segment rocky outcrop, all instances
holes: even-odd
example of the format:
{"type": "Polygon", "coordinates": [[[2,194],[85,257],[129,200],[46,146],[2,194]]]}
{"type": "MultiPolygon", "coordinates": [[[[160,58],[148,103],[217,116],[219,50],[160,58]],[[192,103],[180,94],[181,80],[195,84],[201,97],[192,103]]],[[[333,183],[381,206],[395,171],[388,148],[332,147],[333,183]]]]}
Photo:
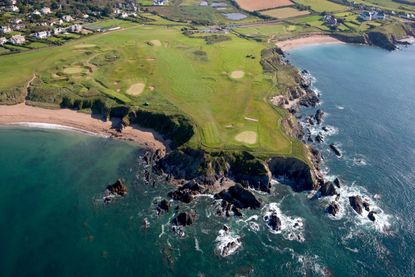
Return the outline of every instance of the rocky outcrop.
{"type": "Polygon", "coordinates": [[[319,190],[320,193],[322,197],[326,196],[333,196],[338,194],[333,183],[329,181],[327,181],[322,184],[319,190]]]}
{"type": "Polygon", "coordinates": [[[327,208],[327,212],[333,216],[336,216],[340,210],[339,206],[336,202],[332,201],[334,202],[331,202],[329,206],[327,208]]]}
{"type": "Polygon", "coordinates": [[[312,171],[309,165],[302,161],[295,158],[289,158],[280,157],[276,158],[273,158],[268,161],[268,166],[274,177],[283,177],[289,180],[293,189],[298,192],[302,191],[319,189],[318,188],[321,182],[320,177],[317,177],[315,172],[312,171]]]}
{"type": "Polygon", "coordinates": [[[329,145],[330,148],[336,156],[340,158],[341,156],[342,158],[342,154],[340,149],[336,145],[332,143],[332,144],[329,145]]]}
{"type": "Polygon", "coordinates": [[[163,200],[159,202],[157,206],[157,210],[158,214],[166,213],[169,212],[170,208],[170,203],[165,199],[163,199],[163,200]]]}
{"type": "Polygon", "coordinates": [[[378,213],[374,211],[370,211],[368,214],[369,221],[370,219],[373,223],[376,219],[375,214],[376,214],[378,213]]]}
{"type": "Polygon", "coordinates": [[[199,185],[196,181],[193,180],[188,182],[174,191],[168,193],[168,196],[173,199],[179,201],[186,203],[190,203],[193,199],[195,195],[202,193],[205,189],[203,186],[199,185]]]}
{"type": "Polygon", "coordinates": [[[113,184],[108,186],[107,189],[110,193],[115,195],[124,196],[127,194],[128,190],[128,189],[125,184],[121,179],[119,179],[113,184]]]}
{"type": "Polygon", "coordinates": [[[261,207],[261,203],[256,198],[253,193],[249,191],[244,188],[239,184],[234,185],[236,186],[231,187],[227,190],[224,190],[214,195],[215,199],[221,199],[231,204],[237,208],[242,209],[250,208],[253,209],[259,208],[261,207]]]}
{"type": "Polygon", "coordinates": [[[323,120],[324,112],[322,110],[318,109],[315,114],[314,117],[315,121],[316,119],[317,124],[321,124],[323,120]]]}
{"type": "Polygon", "coordinates": [[[274,231],[280,231],[282,227],[282,223],[280,218],[278,216],[276,212],[273,212],[270,216],[266,216],[265,220],[266,220],[267,225],[274,231]]]}
{"type": "Polygon", "coordinates": [[[192,210],[188,212],[183,212],[178,214],[172,221],[172,223],[176,226],[185,226],[192,225],[196,218],[196,213],[192,210]]]}
{"type": "Polygon", "coordinates": [[[390,51],[394,50],[397,48],[395,44],[394,43],[393,38],[387,34],[386,34],[382,32],[372,31],[367,34],[368,42],[370,45],[374,45],[390,51]]]}
{"type": "Polygon", "coordinates": [[[353,196],[349,197],[349,202],[352,208],[360,215],[362,215],[363,209],[363,201],[361,197],[359,196],[353,196]]]}

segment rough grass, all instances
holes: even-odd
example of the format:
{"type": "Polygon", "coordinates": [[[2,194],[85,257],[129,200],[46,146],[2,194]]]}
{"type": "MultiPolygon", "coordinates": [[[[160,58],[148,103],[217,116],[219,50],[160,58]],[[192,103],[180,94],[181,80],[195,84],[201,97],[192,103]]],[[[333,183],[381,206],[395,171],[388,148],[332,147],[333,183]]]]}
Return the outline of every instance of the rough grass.
{"type": "MultiPolygon", "coordinates": [[[[281,120],[284,116],[284,112],[271,106],[267,101],[269,95],[276,95],[278,91],[269,76],[264,75],[259,62],[261,50],[267,45],[233,36],[231,40],[209,45],[202,39],[189,38],[181,34],[180,27],[148,26],[137,26],[124,30],[94,35],[56,47],[46,48],[19,54],[0,56],[0,85],[5,88],[23,87],[35,72],[39,77],[39,91],[48,91],[48,95],[58,88],[61,94],[69,93],[81,97],[102,95],[121,103],[144,107],[149,110],[163,112],[182,113],[189,117],[196,127],[195,134],[188,144],[193,147],[209,150],[248,150],[259,155],[273,155],[296,156],[304,160],[302,145],[285,135],[282,129],[281,120]],[[140,81],[145,80],[155,91],[145,91],[137,97],[131,97],[125,92],[140,81]],[[76,66],[89,69],[88,74],[78,75],[68,74],[58,79],[54,78],[64,70],[76,66]],[[253,132],[257,134],[256,142],[235,140],[235,136],[245,132],[253,132]],[[242,71],[250,78],[232,79],[227,73],[238,70],[242,71]],[[151,47],[147,42],[153,40],[156,33],[158,40],[163,41],[163,47],[151,47]],[[206,59],[195,59],[195,51],[204,51],[206,59]],[[92,48],[76,48],[76,45],[97,45],[92,48]],[[245,120],[254,117],[257,121],[245,120]]],[[[287,73],[281,72],[280,77],[287,73]]]]}
{"type": "Polygon", "coordinates": [[[326,12],[343,11],[347,9],[347,7],[336,3],[331,2],[328,0],[295,0],[295,2],[303,5],[308,6],[313,10],[317,12],[326,12]]]}

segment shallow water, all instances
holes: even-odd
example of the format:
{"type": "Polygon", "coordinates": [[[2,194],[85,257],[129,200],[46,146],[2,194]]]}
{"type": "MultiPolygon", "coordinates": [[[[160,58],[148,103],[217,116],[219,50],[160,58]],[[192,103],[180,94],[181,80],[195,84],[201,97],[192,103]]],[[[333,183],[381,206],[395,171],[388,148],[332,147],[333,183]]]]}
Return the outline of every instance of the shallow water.
{"type": "Polygon", "coordinates": [[[345,157],[337,159],[325,145],[321,146],[330,176],[340,175],[345,181],[342,191],[342,217],[332,219],[323,211],[330,199],[313,200],[305,193],[295,193],[287,186],[275,182],[271,194],[256,194],[265,205],[261,210],[245,211],[242,219],[235,218],[225,219],[214,215],[213,198],[204,195],[188,206],[175,203],[182,210],[195,209],[198,214],[195,224],[184,229],[185,236],[180,237],[171,231],[170,221],[174,215],[174,210],[161,216],[156,215],[154,202],[164,198],[171,187],[157,177],[155,188],[140,181],[145,168],[139,162],[139,156],[143,154],[136,146],[112,140],[59,131],[22,128],[0,128],[0,225],[0,276],[52,275],[61,276],[97,276],[117,275],[126,276],[178,276],[236,276],[303,275],[318,276],[330,272],[337,276],[409,276],[415,274],[413,255],[415,248],[414,234],[415,134],[415,112],[414,77],[415,47],[390,53],[376,48],[345,45],[331,45],[293,50],[289,57],[295,64],[310,71],[317,80],[315,85],[322,93],[323,104],[319,107],[328,113],[324,124],[334,126],[326,141],[340,144],[345,157]],[[347,204],[347,194],[365,194],[382,213],[377,224],[355,214],[347,204]],[[129,188],[128,196],[105,205],[101,199],[106,187],[120,177],[124,178],[129,188]],[[225,258],[218,256],[216,246],[230,238],[240,237],[241,246],[235,253],[225,258]],[[279,213],[284,228],[279,232],[270,232],[263,218],[273,210],[279,213]],[[231,228],[230,237],[220,237],[219,232],[224,223],[231,228]],[[148,229],[143,229],[143,220],[147,217],[151,225],[148,229]]]}

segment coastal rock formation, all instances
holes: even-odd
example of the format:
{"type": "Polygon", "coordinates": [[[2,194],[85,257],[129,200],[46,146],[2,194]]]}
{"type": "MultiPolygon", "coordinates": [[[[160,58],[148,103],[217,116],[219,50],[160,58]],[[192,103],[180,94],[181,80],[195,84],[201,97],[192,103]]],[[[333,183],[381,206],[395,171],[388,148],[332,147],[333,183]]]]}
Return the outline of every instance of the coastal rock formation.
{"type": "Polygon", "coordinates": [[[276,212],[274,212],[268,217],[267,215],[265,218],[266,221],[268,226],[274,231],[280,231],[282,227],[282,223],[281,220],[278,216],[276,212]]]}
{"type": "Polygon", "coordinates": [[[241,247],[242,243],[240,237],[232,234],[229,227],[225,225],[224,225],[222,229],[219,232],[219,234],[216,239],[216,250],[215,252],[219,255],[223,257],[226,257],[233,254],[234,253],[241,247]]]}
{"type": "Polygon", "coordinates": [[[342,157],[342,154],[339,148],[334,144],[330,144],[329,146],[330,148],[334,153],[337,157],[342,157]]]}
{"type": "Polygon", "coordinates": [[[163,199],[163,200],[159,202],[157,206],[157,210],[158,214],[163,214],[161,213],[169,212],[170,208],[170,203],[165,199],[163,199]]]}
{"type": "Polygon", "coordinates": [[[317,124],[321,124],[323,120],[323,117],[325,113],[319,109],[318,109],[315,114],[314,117],[315,121],[316,119],[317,124]]]}
{"type": "Polygon", "coordinates": [[[368,218],[372,221],[374,222],[376,219],[375,214],[376,214],[378,213],[374,211],[370,211],[368,214],[368,218]]]}
{"type": "Polygon", "coordinates": [[[195,211],[192,210],[188,212],[183,212],[178,214],[172,221],[172,223],[176,226],[185,226],[192,225],[196,218],[196,214],[195,211]]]}
{"type": "Polygon", "coordinates": [[[362,215],[363,209],[363,201],[361,197],[359,196],[353,196],[349,197],[349,202],[352,208],[360,215],[362,215]]]}
{"type": "Polygon", "coordinates": [[[325,182],[324,182],[320,188],[319,191],[321,195],[322,196],[330,196],[337,195],[337,192],[333,183],[329,181],[325,182]]]}
{"type": "Polygon", "coordinates": [[[200,185],[195,181],[193,180],[188,182],[174,191],[168,193],[168,196],[173,199],[179,201],[186,203],[190,203],[193,199],[194,196],[199,194],[201,193],[206,189],[202,186],[200,185]]]}
{"type": "Polygon", "coordinates": [[[327,212],[332,215],[335,216],[337,215],[340,210],[339,206],[336,202],[332,201],[334,202],[331,202],[329,206],[327,208],[327,212]]]}
{"type": "Polygon", "coordinates": [[[340,188],[342,183],[340,179],[337,177],[336,177],[333,182],[334,185],[338,188],[340,188]]]}
{"type": "Polygon", "coordinates": [[[310,170],[310,166],[304,162],[300,160],[293,158],[289,158],[280,157],[276,158],[273,158],[268,161],[268,166],[274,177],[283,177],[289,180],[290,184],[294,191],[299,192],[309,190],[315,190],[320,186],[321,178],[317,172],[310,170]]]}
{"type": "Polygon", "coordinates": [[[113,184],[108,186],[107,188],[110,193],[115,195],[124,196],[127,194],[128,190],[128,189],[125,184],[121,179],[119,179],[113,184]]]}
{"type": "Polygon", "coordinates": [[[221,199],[231,204],[237,208],[240,209],[244,209],[249,208],[254,209],[259,208],[261,207],[261,203],[257,200],[253,193],[252,193],[244,188],[239,184],[234,185],[236,186],[231,187],[227,190],[224,190],[214,195],[215,199],[221,199]]]}

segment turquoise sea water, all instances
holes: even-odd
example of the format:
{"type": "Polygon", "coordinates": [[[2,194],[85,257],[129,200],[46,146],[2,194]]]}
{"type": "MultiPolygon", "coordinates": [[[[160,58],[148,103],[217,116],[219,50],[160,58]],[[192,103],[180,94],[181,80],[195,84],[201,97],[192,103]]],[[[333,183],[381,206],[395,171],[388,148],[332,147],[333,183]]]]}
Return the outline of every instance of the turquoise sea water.
{"type": "Polygon", "coordinates": [[[245,211],[243,219],[218,217],[214,215],[213,200],[207,196],[202,196],[189,205],[180,205],[181,210],[194,209],[199,213],[195,223],[185,229],[185,237],[180,237],[171,231],[169,223],[175,211],[157,217],[154,203],[165,197],[171,187],[158,177],[155,188],[140,181],[145,169],[138,161],[143,152],[134,145],[62,131],[1,127],[0,133],[0,276],[264,276],[320,276],[330,272],[336,276],[410,276],[415,274],[415,226],[414,222],[415,196],[415,69],[415,46],[390,53],[376,48],[345,45],[330,45],[297,49],[288,58],[299,67],[308,69],[316,79],[315,86],[321,91],[323,103],[320,108],[328,113],[324,124],[332,127],[332,134],[325,141],[339,144],[345,156],[338,160],[327,148],[326,144],[319,146],[323,153],[328,177],[340,175],[344,181],[341,193],[341,216],[337,219],[331,218],[323,211],[330,199],[313,200],[305,193],[294,193],[288,186],[276,183],[270,195],[257,194],[264,204],[263,210],[245,211]],[[355,214],[346,203],[347,195],[364,194],[381,213],[376,224],[355,214]],[[230,226],[233,236],[240,236],[242,247],[234,254],[224,258],[216,254],[218,232],[224,224],[230,226]],[[125,178],[129,188],[128,196],[105,205],[101,198],[106,187],[120,177],[125,178]],[[269,209],[278,209],[283,225],[282,233],[273,234],[268,230],[262,218],[269,209]],[[148,217],[150,228],[143,228],[143,220],[148,217]]]}

